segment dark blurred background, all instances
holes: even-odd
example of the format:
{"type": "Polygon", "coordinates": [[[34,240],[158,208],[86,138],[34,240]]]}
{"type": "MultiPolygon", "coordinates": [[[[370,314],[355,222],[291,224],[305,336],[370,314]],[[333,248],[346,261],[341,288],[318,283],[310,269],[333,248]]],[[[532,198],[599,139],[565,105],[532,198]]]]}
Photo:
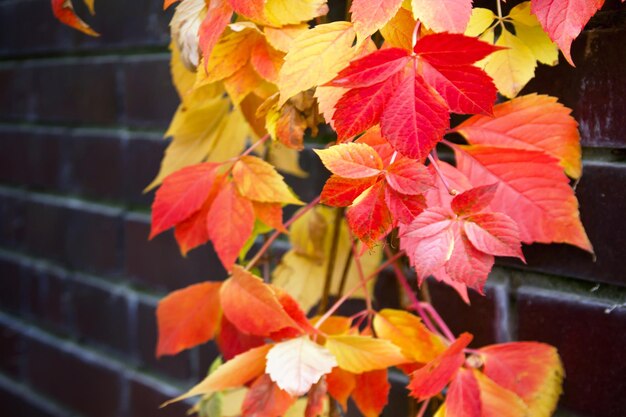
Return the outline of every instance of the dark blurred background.
{"type": "MultiPolygon", "coordinates": [[[[28,416],[152,417],[185,415],[186,405],[174,405],[160,411],[157,405],[202,379],[216,351],[211,344],[171,358],[155,360],[156,329],[154,311],[158,299],[167,292],[198,281],[223,279],[225,275],[210,247],[200,248],[183,260],[170,233],[148,242],[150,196],[141,193],[156,173],[167,142],[161,138],[178,101],[169,79],[167,44],[171,11],[163,12],[161,0],[96,0],[96,17],[90,18],[81,2],[74,0],[77,11],[103,36],[90,39],[53,19],[49,0],[0,0],[0,414],[7,417],[28,416]]],[[[539,340],[556,345],[564,359],[567,376],[560,408],[562,415],[615,417],[626,416],[626,193],[626,7],[616,0],[609,0],[572,47],[576,66],[538,67],[536,80],[524,90],[553,94],[573,110],[580,125],[585,158],[584,176],[577,188],[583,221],[598,254],[595,264],[587,253],[562,245],[535,245],[525,249],[528,265],[503,262],[495,268],[484,297],[473,295],[470,309],[449,289],[431,284],[432,300],[456,333],[467,329],[476,335],[474,346],[511,340],[539,340]]],[[[311,199],[324,176],[310,151],[303,154],[303,168],[315,170],[309,182],[291,182],[303,199],[311,199]]],[[[392,278],[383,276],[377,287],[378,305],[394,305],[398,294],[392,278]]],[[[387,415],[403,416],[406,405],[402,384],[397,382],[387,415]]]]}

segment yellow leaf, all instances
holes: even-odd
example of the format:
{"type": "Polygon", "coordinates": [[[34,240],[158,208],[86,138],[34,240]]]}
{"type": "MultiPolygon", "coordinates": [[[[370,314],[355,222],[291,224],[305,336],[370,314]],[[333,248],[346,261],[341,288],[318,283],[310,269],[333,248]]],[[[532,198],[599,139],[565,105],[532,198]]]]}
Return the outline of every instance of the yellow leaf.
{"type": "Polygon", "coordinates": [[[495,15],[491,10],[482,8],[473,8],[471,16],[467,27],[465,31],[466,36],[476,37],[480,35],[488,29],[494,21],[495,15]]]}
{"type": "Polygon", "coordinates": [[[165,403],[165,405],[198,395],[203,395],[221,391],[231,388],[235,388],[240,387],[254,378],[264,373],[266,364],[266,355],[273,346],[272,344],[267,344],[259,347],[253,348],[235,357],[218,368],[198,384],[185,393],[178,397],[165,403]]]}
{"type": "Polygon", "coordinates": [[[383,369],[403,363],[410,362],[401,352],[400,348],[387,340],[363,336],[336,335],[338,336],[328,336],[326,342],[325,346],[335,357],[340,368],[350,372],[358,374],[374,370],[383,369]]]}
{"type": "MultiPolygon", "coordinates": [[[[293,249],[286,253],[278,266],[273,273],[273,283],[283,289],[296,299],[306,312],[318,303],[322,295],[322,290],[329,262],[328,254],[332,245],[332,240],[334,225],[334,210],[326,207],[319,206],[296,221],[290,228],[290,239],[293,249]]],[[[331,283],[330,294],[335,295],[339,293],[344,268],[351,250],[350,240],[346,222],[342,222],[331,283]]],[[[382,251],[372,252],[367,251],[359,259],[363,272],[367,276],[375,271],[380,262],[382,251]]],[[[360,280],[356,261],[352,259],[347,273],[344,290],[359,286],[360,280]]],[[[360,289],[352,296],[356,298],[363,298],[365,294],[364,289],[360,289]]],[[[370,294],[375,281],[370,281],[367,286],[370,294]]]]}
{"type": "Polygon", "coordinates": [[[530,49],[518,38],[506,30],[503,30],[495,45],[507,48],[494,53],[481,62],[484,66],[484,70],[492,77],[497,88],[500,93],[509,98],[515,97],[534,75],[536,64],[535,57],[530,49]]]}
{"type": "Polygon", "coordinates": [[[244,156],[235,163],[232,170],[233,180],[242,196],[251,200],[262,202],[271,203],[294,204],[298,205],[303,204],[298,198],[294,196],[285,183],[283,178],[275,169],[272,165],[255,156],[244,156]]]}
{"type": "Polygon", "coordinates": [[[243,404],[244,399],[248,391],[248,388],[237,388],[239,389],[228,390],[223,393],[222,404],[222,417],[235,417],[241,415],[241,408],[243,404]]]}
{"type": "Polygon", "coordinates": [[[184,101],[186,96],[193,88],[195,82],[196,74],[195,72],[191,71],[186,67],[181,59],[180,51],[174,42],[170,42],[171,55],[170,64],[170,70],[174,85],[181,100],[184,101]]]}
{"type": "Polygon", "coordinates": [[[319,25],[299,35],[294,41],[292,47],[285,57],[285,62],[279,74],[279,80],[280,96],[279,105],[283,104],[290,98],[300,92],[325,83],[331,80],[341,70],[345,68],[355,53],[352,46],[355,37],[355,33],[351,23],[342,21],[319,25]]]}
{"type": "Polygon", "coordinates": [[[269,26],[264,28],[264,32],[268,43],[278,51],[287,52],[290,50],[295,39],[301,34],[308,30],[308,26],[305,22],[301,24],[284,26],[279,28],[274,28],[269,26]]]}
{"type": "Polygon", "coordinates": [[[206,159],[209,162],[222,162],[240,155],[243,151],[246,145],[247,140],[252,136],[252,132],[241,112],[236,108],[227,115],[219,126],[206,159]]]}
{"type": "Polygon", "coordinates": [[[434,359],[441,353],[445,351],[446,347],[439,337],[432,333],[425,327],[417,316],[402,310],[386,309],[382,309],[374,318],[373,322],[376,333],[379,337],[390,341],[401,348],[403,353],[406,357],[411,358],[416,362],[425,363],[429,362],[434,359]]]}
{"type": "Polygon", "coordinates": [[[535,15],[530,13],[530,2],[524,2],[514,7],[510,12],[509,16],[513,21],[517,37],[530,49],[537,60],[542,63],[552,66],[558,64],[558,46],[550,39],[541,26],[535,15]]]}
{"type": "Polygon", "coordinates": [[[95,14],[94,5],[94,0],[84,0],[85,5],[87,6],[90,13],[90,14],[94,15],[95,14]]]}
{"type": "Polygon", "coordinates": [[[265,7],[265,15],[272,25],[278,27],[293,24],[297,24],[311,20],[319,16],[325,15],[328,11],[327,0],[267,0],[265,7]]]}
{"type": "Polygon", "coordinates": [[[412,50],[412,33],[416,23],[411,12],[404,8],[400,8],[394,17],[384,26],[380,30],[385,40],[385,44],[395,47],[403,48],[408,50],[412,50]]]}
{"type": "MultiPolygon", "coordinates": [[[[170,174],[186,166],[200,162],[206,158],[210,151],[217,136],[220,126],[227,115],[230,105],[230,101],[221,97],[212,97],[199,102],[189,99],[195,105],[187,108],[184,104],[180,105],[166,133],[166,137],[173,136],[173,140],[166,150],[159,172],[156,177],[146,189],[148,191],[157,186],[170,174]]],[[[194,95],[201,93],[194,90],[194,95]]]]}
{"type": "Polygon", "coordinates": [[[259,76],[250,63],[248,63],[242,67],[233,74],[224,80],[224,87],[235,105],[240,104],[246,96],[252,92],[263,83],[263,79],[259,76]]]}

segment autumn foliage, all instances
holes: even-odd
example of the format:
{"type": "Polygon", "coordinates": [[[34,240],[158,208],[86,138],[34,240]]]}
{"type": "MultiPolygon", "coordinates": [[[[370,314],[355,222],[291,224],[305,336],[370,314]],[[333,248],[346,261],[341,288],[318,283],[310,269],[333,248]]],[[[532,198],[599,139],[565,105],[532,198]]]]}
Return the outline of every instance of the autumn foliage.
{"type": "MultiPolygon", "coordinates": [[[[517,96],[532,77],[537,64],[556,65],[559,51],[571,65],[570,45],[604,0],[534,0],[506,6],[495,0],[493,10],[472,7],[472,0],[352,0],[345,20],[329,21],[326,0],[165,0],[163,7],[177,6],[171,24],[172,78],[182,101],[165,136],[172,137],[159,172],[147,189],[156,189],[150,238],[172,228],[183,255],[204,243],[212,245],[229,277],[224,282],[204,282],[173,292],[162,300],[157,310],[159,333],[157,356],[172,355],[214,339],[222,354],[204,380],[173,401],[200,396],[193,410],[202,416],[338,416],[353,404],[367,417],[380,416],[388,400],[390,367],[404,374],[419,417],[430,411],[437,417],[541,417],[553,415],[560,394],[564,371],[555,348],[537,342],[513,342],[470,349],[472,334],[453,335],[431,305],[417,297],[406,274],[411,269],[419,287],[430,277],[450,285],[468,303],[468,289],[481,293],[497,256],[524,259],[522,244],[563,242],[594,253],[579,217],[577,198],[570,184],[583,174],[577,123],[557,98],[535,94],[517,96]],[[297,155],[325,123],[336,136],[313,149],[330,174],[319,197],[304,203],[288,186],[282,174],[304,177],[297,155]],[[392,268],[402,289],[404,309],[378,309],[371,289],[381,270],[392,268]],[[348,318],[336,313],[349,298],[364,299],[364,308],[348,318]],[[279,257],[271,252],[272,243],[284,234],[290,247],[279,257]],[[291,216],[285,221],[284,207],[291,205],[291,216]]],[[[51,0],[57,18],[91,36],[97,33],[74,14],[71,0],[51,0]]],[[[93,14],[94,0],[84,0],[93,14]]]]}

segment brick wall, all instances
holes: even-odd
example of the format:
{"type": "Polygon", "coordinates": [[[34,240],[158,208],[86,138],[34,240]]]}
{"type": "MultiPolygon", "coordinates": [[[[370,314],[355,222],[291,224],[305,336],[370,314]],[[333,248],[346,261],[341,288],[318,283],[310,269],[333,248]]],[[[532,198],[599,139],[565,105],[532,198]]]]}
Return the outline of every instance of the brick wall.
{"type": "MultiPolygon", "coordinates": [[[[223,279],[225,274],[210,247],[193,251],[186,260],[180,256],[170,233],[147,243],[150,196],[141,192],[156,172],[166,143],[160,137],[178,103],[168,75],[167,26],[171,13],[162,11],[158,0],[103,0],[96,2],[97,16],[90,20],[103,37],[90,39],[59,24],[51,16],[48,0],[0,0],[0,404],[6,416],[93,416],[112,417],[183,416],[187,406],[178,404],[159,411],[157,405],[202,378],[216,350],[210,345],[170,358],[154,359],[156,336],[154,312],[158,299],[167,292],[198,281],[223,279]]],[[[557,95],[573,110],[581,125],[586,171],[577,189],[583,220],[596,250],[597,260],[572,247],[536,245],[525,249],[528,265],[503,262],[495,269],[484,298],[473,296],[470,309],[447,289],[433,283],[429,289],[434,303],[456,332],[468,330],[476,334],[475,345],[512,340],[541,340],[558,346],[568,371],[560,409],[567,416],[626,416],[626,306],[626,270],[624,263],[626,240],[626,134],[626,84],[623,80],[626,32],[626,8],[616,0],[608,0],[604,10],[575,43],[573,57],[578,66],[539,67],[537,78],[527,89],[557,95]]],[[[394,305],[398,296],[392,277],[383,275],[377,286],[380,305],[394,305]]],[[[396,383],[389,415],[399,415],[406,408],[400,381],[396,383]]],[[[293,181],[296,190],[309,199],[319,187],[318,179],[312,183],[293,181]]],[[[315,178],[324,177],[314,157],[305,153],[302,164],[317,169],[315,178]]],[[[77,10],[86,15],[78,1],[77,10]]]]}

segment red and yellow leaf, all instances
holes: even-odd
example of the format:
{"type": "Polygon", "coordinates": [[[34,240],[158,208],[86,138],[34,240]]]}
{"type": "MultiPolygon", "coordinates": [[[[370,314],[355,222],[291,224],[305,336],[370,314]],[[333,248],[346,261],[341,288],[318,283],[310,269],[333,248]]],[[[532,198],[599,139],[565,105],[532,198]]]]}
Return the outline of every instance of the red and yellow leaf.
{"type": "Polygon", "coordinates": [[[271,287],[266,284],[259,278],[235,264],[231,277],[224,282],[220,293],[222,309],[226,317],[241,331],[255,335],[268,336],[272,333],[287,327],[299,328],[292,318],[286,313],[271,287]]]}
{"type": "Polygon", "coordinates": [[[543,416],[533,413],[529,413],[528,408],[521,398],[513,392],[499,385],[479,371],[474,370],[474,375],[480,390],[480,400],[482,404],[482,417],[524,417],[530,415],[540,417],[546,417],[552,413],[543,416]]]}
{"type": "Polygon", "coordinates": [[[373,177],[361,179],[350,179],[332,175],[326,182],[321,194],[321,202],[324,204],[335,207],[346,207],[351,205],[355,199],[361,195],[367,189],[377,182],[377,178],[373,177]]]}
{"type": "Polygon", "coordinates": [[[543,151],[557,158],[567,174],[573,178],[579,178],[582,172],[580,138],[576,121],[571,115],[571,110],[557,102],[556,98],[544,95],[531,94],[519,97],[493,107],[493,116],[476,115],[459,125],[455,130],[464,136],[470,144],[504,147],[511,149],[523,149],[537,151],[543,151]]]}
{"type": "Polygon", "coordinates": [[[384,26],[397,12],[402,4],[403,0],[354,0],[350,8],[351,18],[358,36],[363,39],[371,35],[384,26]]]}
{"type": "Polygon", "coordinates": [[[205,19],[202,22],[198,31],[199,41],[199,46],[202,52],[203,61],[206,68],[212,53],[226,27],[230,22],[233,12],[232,8],[227,0],[210,0],[206,2],[208,8],[205,19]]]}
{"type": "Polygon", "coordinates": [[[383,166],[382,160],[376,151],[368,145],[360,143],[347,143],[333,146],[327,149],[315,151],[322,161],[326,168],[334,174],[340,177],[352,179],[362,179],[376,176],[381,173],[383,166]]]}
{"type": "Polygon", "coordinates": [[[463,351],[471,341],[473,337],[468,333],[462,333],[458,339],[436,358],[428,363],[423,367],[414,372],[411,376],[411,380],[407,388],[411,391],[410,395],[420,400],[424,400],[432,397],[438,394],[449,383],[453,376],[462,365],[465,359],[463,351]]]}
{"type": "Polygon", "coordinates": [[[463,216],[477,213],[487,208],[494,197],[499,184],[495,183],[493,184],[477,187],[471,189],[463,192],[455,196],[454,197],[451,202],[451,208],[453,212],[459,216],[463,216]]]}
{"type": "MultiPolygon", "coordinates": [[[[95,31],[81,19],[76,15],[72,4],[72,0],[52,0],[52,9],[55,16],[61,22],[90,36],[99,36],[99,34],[95,31]]],[[[93,15],[93,4],[90,10],[93,15]]]]}
{"type": "Polygon", "coordinates": [[[472,0],[448,0],[444,1],[436,0],[411,0],[411,3],[414,16],[425,24],[429,28],[437,32],[463,33],[468,23],[471,14],[472,6],[472,0]]]}
{"type": "Polygon", "coordinates": [[[157,357],[165,355],[174,355],[184,350],[206,342],[214,337],[219,321],[220,315],[219,292],[222,282],[207,282],[193,285],[171,293],[160,301],[156,311],[159,335],[156,353],[157,357]]]}
{"type": "Polygon", "coordinates": [[[352,373],[342,369],[339,367],[335,367],[326,377],[328,392],[341,406],[344,411],[346,411],[348,399],[356,386],[356,376],[352,373]]]}
{"type": "Polygon", "coordinates": [[[385,171],[385,179],[388,185],[396,191],[402,194],[409,195],[414,195],[423,194],[434,187],[434,178],[430,171],[422,164],[414,160],[407,158],[398,158],[395,162],[388,166],[385,171]]]}
{"type": "Polygon", "coordinates": [[[481,400],[481,394],[478,383],[471,369],[460,368],[457,372],[449,387],[445,402],[446,409],[445,413],[445,417],[487,417],[482,409],[481,400]]]}

